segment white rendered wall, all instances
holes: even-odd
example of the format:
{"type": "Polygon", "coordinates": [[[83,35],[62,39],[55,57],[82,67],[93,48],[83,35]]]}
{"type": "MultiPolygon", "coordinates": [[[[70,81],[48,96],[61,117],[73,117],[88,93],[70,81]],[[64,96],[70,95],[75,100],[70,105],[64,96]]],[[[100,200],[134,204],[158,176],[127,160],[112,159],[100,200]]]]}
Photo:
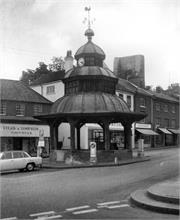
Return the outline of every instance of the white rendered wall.
{"type": "Polygon", "coordinates": [[[57,82],[52,82],[36,86],[31,86],[31,88],[49,100],[53,102],[54,102],[58,99],[62,97],[64,94],[64,83],[61,81],[55,81],[57,82]],[[50,87],[48,86],[53,86],[55,87],[54,92],[55,93],[47,94],[47,87],[50,87]]]}

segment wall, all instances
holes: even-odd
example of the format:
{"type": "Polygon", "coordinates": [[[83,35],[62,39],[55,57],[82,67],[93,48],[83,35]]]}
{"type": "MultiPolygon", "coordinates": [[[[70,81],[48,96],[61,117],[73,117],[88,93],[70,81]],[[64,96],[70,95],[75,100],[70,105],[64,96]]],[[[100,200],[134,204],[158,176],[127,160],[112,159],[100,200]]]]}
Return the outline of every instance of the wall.
{"type": "Polygon", "coordinates": [[[49,100],[53,102],[54,102],[58,99],[64,95],[64,83],[61,81],[57,81],[55,82],[51,82],[49,83],[36,86],[31,86],[31,88],[49,100]],[[50,86],[55,86],[55,90],[54,93],[48,94],[47,93],[47,87],[49,87],[50,86]]]}

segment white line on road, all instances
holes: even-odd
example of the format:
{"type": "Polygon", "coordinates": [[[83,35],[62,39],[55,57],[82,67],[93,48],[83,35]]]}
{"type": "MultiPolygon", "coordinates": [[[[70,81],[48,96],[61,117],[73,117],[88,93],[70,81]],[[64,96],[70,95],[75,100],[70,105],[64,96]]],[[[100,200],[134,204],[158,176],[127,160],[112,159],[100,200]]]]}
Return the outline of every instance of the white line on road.
{"type": "Polygon", "coordinates": [[[72,211],[82,209],[89,208],[91,206],[87,205],[82,206],[70,208],[67,208],[66,211],[72,211]]]}
{"type": "Polygon", "coordinates": [[[120,208],[125,207],[129,207],[129,205],[127,204],[121,204],[123,205],[118,205],[110,206],[106,207],[109,209],[120,208]]]}
{"type": "Polygon", "coordinates": [[[89,210],[85,210],[74,212],[72,213],[75,215],[87,213],[96,212],[99,210],[95,209],[87,209],[89,210]]]}
{"type": "Polygon", "coordinates": [[[17,217],[8,217],[10,218],[6,218],[0,219],[1,220],[17,220],[17,217]]]}
{"type": "Polygon", "coordinates": [[[48,212],[44,212],[31,214],[29,215],[32,217],[40,216],[45,215],[51,215],[56,213],[54,211],[50,211],[48,212]]]}
{"type": "Polygon", "coordinates": [[[55,219],[62,218],[62,215],[53,215],[55,216],[44,217],[40,217],[34,220],[42,220],[55,219]]]}
{"type": "Polygon", "coordinates": [[[109,201],[111,202],[98,203],[97,204],[98,206],[102,206],[107,205],[120,203],[120,201],[109,201]]]}

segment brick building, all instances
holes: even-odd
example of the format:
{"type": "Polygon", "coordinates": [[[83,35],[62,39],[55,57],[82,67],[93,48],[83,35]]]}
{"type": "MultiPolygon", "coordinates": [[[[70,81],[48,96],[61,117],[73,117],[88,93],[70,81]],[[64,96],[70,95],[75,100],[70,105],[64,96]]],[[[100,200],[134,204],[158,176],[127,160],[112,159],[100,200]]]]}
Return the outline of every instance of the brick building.
{"type": "Polygon", "coordinates": [[[1,151],[8,150],[24,150],[32,155],[36,154],[40,132],[45,140],[45,148],[48,152],[49,142],[49,137],[50,133],[49,130],[49,126],[34,118],[32,116],[49,112],[52,103],[48,100],[30,88],[22,84],[21,82],[13,80],[1,79],[0,82],[1,95],[0,110],[0,135],[1,151]]]}

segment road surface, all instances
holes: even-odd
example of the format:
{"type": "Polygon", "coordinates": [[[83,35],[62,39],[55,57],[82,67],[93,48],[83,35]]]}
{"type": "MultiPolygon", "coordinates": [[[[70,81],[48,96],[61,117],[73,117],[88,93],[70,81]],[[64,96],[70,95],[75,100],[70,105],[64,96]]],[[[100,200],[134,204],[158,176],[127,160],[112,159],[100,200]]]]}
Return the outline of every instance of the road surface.
{"type": "Polygon", "coordinates": [[[87,219],[105,219],[103,218],[132,219],[134,218],[139,219],[178,219],[177,216],[154,213],[140,209],[135,207],[131,207],[128,200],[130,193],[138,189],[145,189],[154,184],[169,179],[177,178],[179,174],[179,149],[176,148],[169,150],[147,152],[145,153],[151,155],[151,160],[146,162],[132,164],[123,166],[115,167],[85,168],[65,170],[42,170],[31,172],[4,174],[1,177],[1,219],[5,218],[14,219],[36,219],[45,216],[50,219],[87,219]]]}

